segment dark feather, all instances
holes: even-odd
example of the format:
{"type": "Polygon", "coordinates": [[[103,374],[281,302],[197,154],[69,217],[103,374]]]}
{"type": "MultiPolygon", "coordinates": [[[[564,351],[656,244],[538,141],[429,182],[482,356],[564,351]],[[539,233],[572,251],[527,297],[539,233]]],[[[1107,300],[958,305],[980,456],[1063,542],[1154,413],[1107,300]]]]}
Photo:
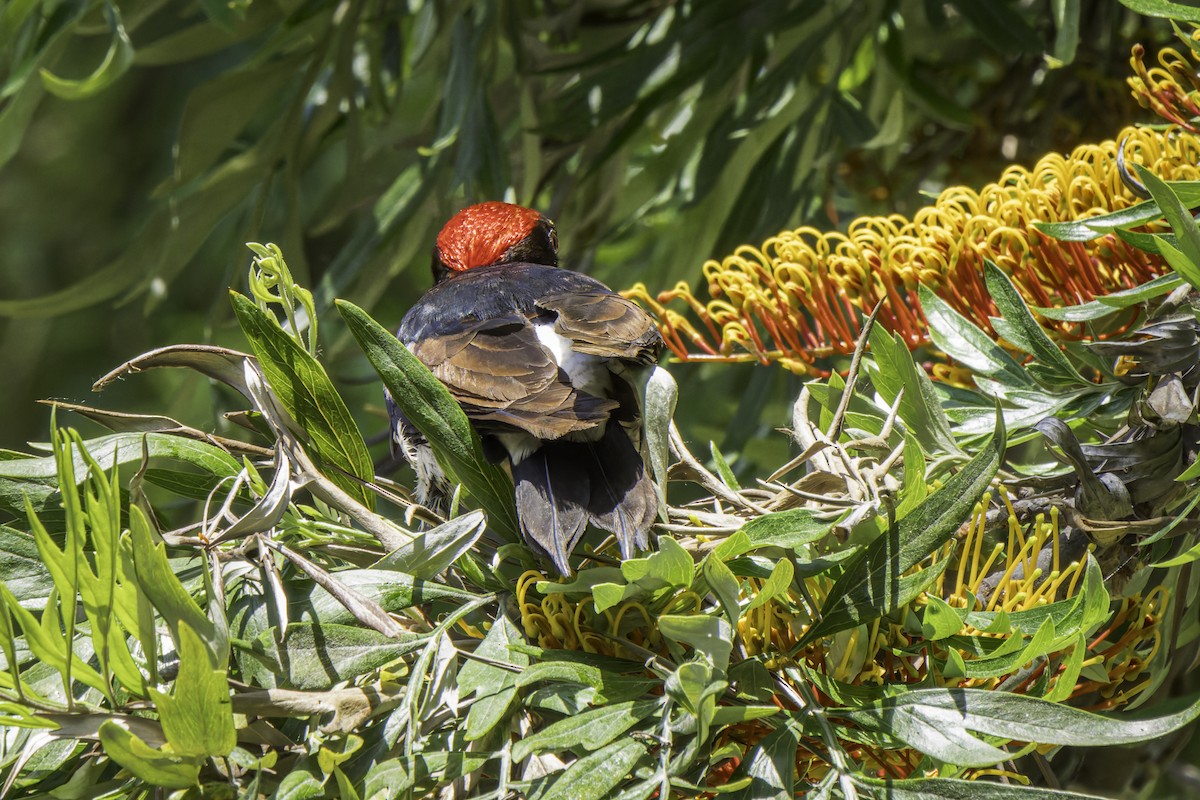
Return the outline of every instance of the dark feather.
{"type": "Polygon", "coordinates": [[[620,425],[610,422],[601,441],[582,445],[587,450],[590,484],[588,511],[593,524],[614,534],[620,547],[623,558],[631,558],[639,550],[646,550],[649,546],[649,530],[654,521],[658,507],[657,494],[653,483],[645,469],[643,460],[620,425]]]}
{"type": "Polygon", "coordinates": [[[548,443],[513,466],[516,504],[523,536],[529,545],[549,558],[563,576],[571,574],[568,557],[584,533],[589,516],[586,506],[589,500],[589,478],[586,466],[576,451],[579,446],[565,443],[548,443]]]}

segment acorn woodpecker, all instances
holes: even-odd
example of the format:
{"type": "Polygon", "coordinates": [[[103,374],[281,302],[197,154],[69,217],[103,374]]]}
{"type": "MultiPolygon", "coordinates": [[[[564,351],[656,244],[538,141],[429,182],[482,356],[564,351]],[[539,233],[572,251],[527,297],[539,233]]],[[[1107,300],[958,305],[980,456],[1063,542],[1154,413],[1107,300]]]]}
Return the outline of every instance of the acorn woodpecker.
{"type": "MultiPolygon", "coordinates": [[[[432,257],[433,286],[404,316],[397,337],[450,390],[481,437],[487,458],[510,467],[522,536],[534,550],[548,557],[563,576],[572,572],[567,560],[590,523],[614,534],[625,559],[649,546],[648,532],[658,510],[658,495],[645,466],[641,406],[645,384],[665,344],[649,314],[593,278],[558,267],[555,225],[535,210],[500,202],[484,202],[459,211],[440,231],[432,257]]],[[[394,440],[417,473],[417,498],[428,505],[442,505],[450,489],[425,440],[388,397],[394,440]]]]}

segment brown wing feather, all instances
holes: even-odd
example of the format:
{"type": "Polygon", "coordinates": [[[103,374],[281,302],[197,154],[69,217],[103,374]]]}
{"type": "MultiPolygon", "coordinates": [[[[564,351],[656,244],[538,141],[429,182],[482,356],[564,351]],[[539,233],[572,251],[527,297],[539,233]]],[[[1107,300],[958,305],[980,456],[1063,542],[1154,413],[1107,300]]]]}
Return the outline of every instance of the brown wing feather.
{"type": "Polygon", "coordinates": [[[571,340],[577,352],[609,358],[627,359],[646,364],[654,363],[665,345],[651,317],[635,304],[617,294],[597,291],[593,292],[575,292],[550,295],[537,301],[537,307],[556,313],[555,331],[571,340]]]}
{"type": "Polygon", "coordinates": [[[523,317],[484,321],[456,333],[426,339],[412,345],[412,351],[450,391],[469,417],[478,423],[498,423],[501,427],[517,428],[543,439],[556,439],[569,433],[595,428],[604,422],[618,403],[575,390],[560,371],[552,355],[538,340],[533,328],[523,317]]]}

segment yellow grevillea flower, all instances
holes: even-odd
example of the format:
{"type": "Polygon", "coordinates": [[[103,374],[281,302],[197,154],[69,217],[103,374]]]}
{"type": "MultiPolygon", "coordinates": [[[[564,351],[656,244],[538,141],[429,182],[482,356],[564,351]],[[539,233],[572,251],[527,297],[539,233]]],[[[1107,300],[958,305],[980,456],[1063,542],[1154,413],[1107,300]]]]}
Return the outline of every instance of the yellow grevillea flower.
{"type": "Polygon", "coordinates": [[[1141,44],[1134,46],[1130,62],[1135,74],[1127,80],[1138,103],[1173,124],[1192,133],[1200,133],[1196,120],[1200,115],[1200,78],[1195,65],[1173,48],[1166,48],[1158,54],[1159,67],[1147,68],[1144,62],[1145,50],[1141,44]]]}
{"type": "MultiPolygon", "coordinates": [[[[1029,169],[1011,165],[996,182],[977,190],[961,186],[944,189],[935,203],[912,216],[858,217],[844,233],[805,227],[772,236],[760,246],[745,245],[724,258],[703,264],[707,296],[698,296],[686,282],[654,295],[641,283],[625,293],[655,312],[668,345],[679,360],[774,362],[802,375],[813,371],[816,360],[853,351],[861,320],[882,298],[880,321],[914,348],[928,342],[927,326],[916,293],[922,283],[986,331],[996,311],[983,282],[984,258],[991,259],[1005,271],[1033,306],[1070,306],[1143,283],[1164,271],[1163,263],[1111,234],[1086,242],[1062,242],[1039,233],[1033,223],[1074,221],[1126,208],[1140,201],[1123,183],[1117,164],[1117,141],[1077,147],[1070,155],[1048,154],[1029,169]]],[[[1169,131],[1130,127],[1120,133],[1127,161],[1143,164],[1165,180],[1200,180],[1200,138],[1176,127],[1169,131]]],[[[1165,68],[1138,72],[1136,96],[1172,121],[1195,111],[1191,96],[1169,80],[1180,69],[1169,56],[1165,68]]],[[[1060,335],[1073,335],[1070,324],[1057,323],[1060,335]]]]}

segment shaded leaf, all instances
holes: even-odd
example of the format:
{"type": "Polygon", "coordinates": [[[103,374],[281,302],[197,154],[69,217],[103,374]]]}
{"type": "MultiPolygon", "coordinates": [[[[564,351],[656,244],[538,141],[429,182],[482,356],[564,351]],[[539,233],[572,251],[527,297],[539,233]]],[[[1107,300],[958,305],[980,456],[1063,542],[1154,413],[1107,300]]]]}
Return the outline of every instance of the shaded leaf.
{"type": "Polygon", "coordinates": [[[441,465],[471,493],[487,513],[490,526],[515,541],[518,529],[512,484],[503,471],[486,461],[479,438],[461,409],[443,385],[390,333],[353,304],[338,300],[337,306],[348,326],[380,376],[391,396],[407,417],[430,442],[441,465]]]}
{"type": "Polygon", "coordinates": [[[234,292],[231,297],[238,320],[258,359],[259,366],[271,387],[275,397],[300,428],[295,433],[311,444],[313,454],[331,468],[328,477],[342,489],[369,508],[374,506],[374,494],[361,483],[374,479],[373,463],[356,423],[321,364],[292,337],[283,331],[275,320],[246,297],[234,292]]]}

